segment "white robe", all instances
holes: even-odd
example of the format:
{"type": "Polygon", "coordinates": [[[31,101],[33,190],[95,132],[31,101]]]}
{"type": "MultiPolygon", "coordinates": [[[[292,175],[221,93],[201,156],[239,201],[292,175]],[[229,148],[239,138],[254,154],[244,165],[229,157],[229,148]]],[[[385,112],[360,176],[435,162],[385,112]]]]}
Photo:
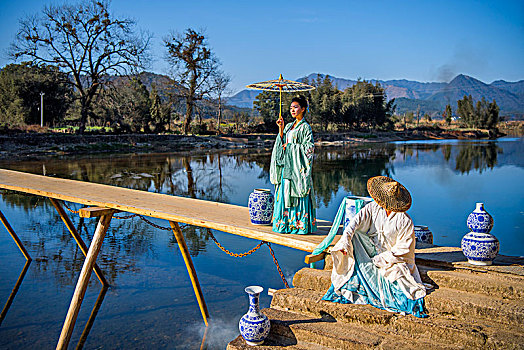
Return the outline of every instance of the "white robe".
{"type": "Polygon", "coordinates": [[[388,218],[385,210],[376,203],[372,202],[365,206],[350,222],[344,231],[343,236],[331,250],[334,265],[331,278],[336,293],[340,295],[340,289],[349,280],[353,273],[355,261],[351,239],[356,231],[369,236],[377,254],[372,259],[373,264],[378,267],[379,272],[390,282],[396,281],[403,292],[409,299],[416,300],[426,295],[426,290],[422,282],[417,268],[415,264],[415,241],[413,221],[405,212],[391,212],[388,218]],[[346,256],[340,251],[346,250],[346,256]]]}

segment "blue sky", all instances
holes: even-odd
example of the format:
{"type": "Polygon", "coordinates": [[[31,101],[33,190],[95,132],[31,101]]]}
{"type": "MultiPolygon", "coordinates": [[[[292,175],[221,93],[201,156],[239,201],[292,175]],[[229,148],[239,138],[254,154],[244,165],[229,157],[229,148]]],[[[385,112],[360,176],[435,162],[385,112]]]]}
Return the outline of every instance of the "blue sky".
{"type": "MultiPolygon", "coordinates": [[[[314,72],[318,72],[349,79],[405,79],[421,81],[448,81],[460,73],[470,75],[487,83],[500,79],[515,81],[524,79],[524,1],[474,1],[470,0],[452,1],[332,1],[326,0],[307,1],[243,1],[113,0],[111,6],[114,14],[135,19],[139,28],[147,30],[154,35],[152,49],[155,60],[149,70],[159,73],[167,73],[162,40],[170,31],[183,31],[188,27],[205,30],[211,46],[223,64],[223,69],[232,76],[231,90],[236,93],[249,83],[277,78],[281,72],[287,79],[295,79],[314,72]]],[[[3,53],[17,33],[19,17],[39,13],[45,4],[62,2],[38,0],[0,0],[0,67],[10,62],[3,53]]]]}

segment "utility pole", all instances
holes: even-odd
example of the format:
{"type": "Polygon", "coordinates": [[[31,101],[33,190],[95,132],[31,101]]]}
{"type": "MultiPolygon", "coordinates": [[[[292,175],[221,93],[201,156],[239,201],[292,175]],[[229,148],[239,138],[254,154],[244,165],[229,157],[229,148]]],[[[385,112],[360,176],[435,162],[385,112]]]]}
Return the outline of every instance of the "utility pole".
{"type": "Polygon", "coordinates": [[[41,127],[43,127],[43,97],[45,94],[44,92],[40,92],[41,100],[41,109],[40,107],[41,115],[41,127]]]}

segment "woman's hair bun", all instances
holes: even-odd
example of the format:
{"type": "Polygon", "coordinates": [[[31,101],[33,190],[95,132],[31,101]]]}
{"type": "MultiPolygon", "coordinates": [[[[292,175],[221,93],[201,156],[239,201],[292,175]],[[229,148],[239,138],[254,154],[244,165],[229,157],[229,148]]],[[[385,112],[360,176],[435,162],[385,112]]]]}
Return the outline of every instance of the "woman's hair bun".
{"type": "Polygon", "coordinates": [[[303,108],[308,108],[308,102],[306,97],[302,95],[296,95],[296,96],[292,98],[292,102],[297,102],[303,108]]]}

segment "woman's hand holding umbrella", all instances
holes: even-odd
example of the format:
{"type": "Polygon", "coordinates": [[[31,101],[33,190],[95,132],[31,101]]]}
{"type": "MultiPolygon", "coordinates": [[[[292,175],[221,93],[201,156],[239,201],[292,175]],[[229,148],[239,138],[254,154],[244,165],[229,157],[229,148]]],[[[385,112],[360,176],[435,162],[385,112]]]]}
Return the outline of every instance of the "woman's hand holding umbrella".
{"type": "Polygon", "coordinates": [[[283,132],[285,124],[284,120],[282,116],[281,116],[277,119],[276,124],[278,125],[279,129],[279,134],[282,139],[283,136],[283,132]]]}

